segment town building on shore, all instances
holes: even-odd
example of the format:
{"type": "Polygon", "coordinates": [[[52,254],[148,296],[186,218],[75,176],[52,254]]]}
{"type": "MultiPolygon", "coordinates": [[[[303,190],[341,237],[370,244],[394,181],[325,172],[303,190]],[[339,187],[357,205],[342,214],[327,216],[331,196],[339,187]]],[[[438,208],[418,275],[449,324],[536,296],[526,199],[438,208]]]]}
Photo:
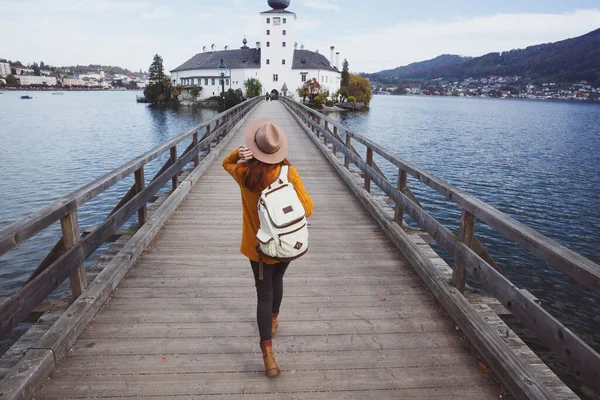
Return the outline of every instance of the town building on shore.
{"type": "Polygon", "coordinates": [[[16,77],[19,81],[21,86],[40,85],[53,86],[57,86],[57,81],[55,77],[44,76],[26,75],[17,75],[16,77]]]}
{"type": "Polygon", "coordinates": [[[340,89],[341,76],[339,65],[339,52],[335,54],[335,47],[331,45],[329,59],[317,51],[305,50],[303,45],[298,46],[295,29],[296,14],[287,10],[290,0],[269,0],[270,11],[261,12],[262,40],[253,48],[248,47],[245,37],[241,49],[228,49],[215,51],[214,43],[209,50],[205,46],[202,51],[171,71],[172,84],[187,87],[198,86],[202,87],[198,100],[219,95],[221,91],[220,74],[217,68],[222,59],[228,68],[225,78],[225,89],[240,89],[244,91],[244,83],[247,79],[254,78],[260,80],[264,92],[280,95],[284,86],[288,89],[288,94],[297,97],[296,89],[302,86],[305,82],[314,78],[318,81],[322,88],[333,94],[340,89]]]}
{"type": "Polygon", "coordinates": [[[11,67],[9,63],[7,62],[0,62],[0,76],[5,77],[11,74],[11,67]]]}

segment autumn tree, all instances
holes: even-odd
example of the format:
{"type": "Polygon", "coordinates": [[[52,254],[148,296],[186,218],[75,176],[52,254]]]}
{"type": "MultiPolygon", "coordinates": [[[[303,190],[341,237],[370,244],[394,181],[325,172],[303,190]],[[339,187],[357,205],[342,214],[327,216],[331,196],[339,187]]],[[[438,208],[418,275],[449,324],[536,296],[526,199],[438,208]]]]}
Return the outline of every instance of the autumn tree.
{"type": "Polygon", "coordinates": [[[296,91],[298,94],[303,100],[303,104],[305,104],[306,100],[306,96],[307,98],[309,96],[309,92],[307,86],[305,85],[300,86],[296,91]]]}
{"type": "Polygon", "coordinates": [[[364,78],[357,74],[349,74],[349,82],[347,88],[348,97],[352,96],[352,97],[356,98],[356,102],[363,102],[366,108],[369,104],[372,96],[371,91],[371,85],[368,79],[364,78]]]}
{"type": "Polygon", "coordinates": [[[320,84],[316,78],[312,78],[305,83],[305,85],[308,91],[311,101],[312,102],[313,102],[315,97],[319,94],[321,89],[321,85],[320,84]]]}

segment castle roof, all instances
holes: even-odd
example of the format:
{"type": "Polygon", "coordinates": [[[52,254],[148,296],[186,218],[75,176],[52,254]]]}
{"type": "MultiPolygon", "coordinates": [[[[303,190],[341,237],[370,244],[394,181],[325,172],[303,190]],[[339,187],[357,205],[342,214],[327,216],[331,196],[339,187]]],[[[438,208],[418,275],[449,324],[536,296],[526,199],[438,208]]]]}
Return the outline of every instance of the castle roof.
{"type": "Polygon", "coordinates": [[[338,71],[338,69],[331,66],[329,61],[324,55],[308,50],[299,50],[294,50],[294,54],[292,66],[292,69],[317,69],[333,71],[338,71]]]}
{"type": "MultiPolygon", "coordinates": [[[[225,50],[199,53],[175,69],[171,70],[171,72],[190,70],[217,70],[217,67],[220,63],[222,57],[225,64],[231,69],[261,68],[261,50],[253,48],[243,48],[241,49],[225,50]]],[[[334,71],[339,71],[335,68],[330,66],[329,60],[323,55],[309,50],[300,50],[296,49],[293,56],[292,69],[316,69],[334,71]]]]}
{"type": "Polygon", "coordinates": [[[198,69],[203,70],[216,70],[222,58],[229,69],[260,68],[261,67],[260,49],[254,49],[248,48],[243,49],[223,50],[219,51],[198,53],[190,59],[170,72],[189,70],[194,70],[198,69]]]}

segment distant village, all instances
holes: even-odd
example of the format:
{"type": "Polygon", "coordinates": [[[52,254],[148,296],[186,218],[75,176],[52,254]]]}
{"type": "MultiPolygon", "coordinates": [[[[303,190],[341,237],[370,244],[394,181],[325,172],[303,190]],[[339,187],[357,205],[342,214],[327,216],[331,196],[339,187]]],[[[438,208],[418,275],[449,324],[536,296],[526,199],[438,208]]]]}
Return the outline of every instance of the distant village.
{"type": "Polygon", "coordinates": [[[506,77],[500,76],[491,76],[487,78],[468,78],[461,81],[450,81],[440,78],[422,82],[391,85],[379,84],[372,84],[372,92],[377,95],[425,95],[475,97],[514,98],[535,99],[582,100],[591,100],[600,101],[600,87],[593,87],[585,81],[577,83],[558,83],[554,82],[538,83],[532,83],[519,76],[506,77]]]}
{"type": "Polygon", "coordinates": [[[149,83],[149,77],[147,73],[140,72],[126,75],[122,74],[108,74],[100,67],[78,67],[76,71],[63,67],[58,68],[43,66],[44,63],[26,66],[0,61],[0,85],[15,88],[23,87],[29,89],[53,89],[57,88],[70,89],[118,89],[122,90],[133,89],[143,89],[149,83]]]}

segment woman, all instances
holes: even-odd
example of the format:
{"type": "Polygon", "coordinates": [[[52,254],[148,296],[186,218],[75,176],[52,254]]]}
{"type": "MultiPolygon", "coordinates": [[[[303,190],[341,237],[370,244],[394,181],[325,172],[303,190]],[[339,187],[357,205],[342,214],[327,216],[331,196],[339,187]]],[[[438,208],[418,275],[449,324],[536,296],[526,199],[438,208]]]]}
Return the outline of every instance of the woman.
{"type": "Polygon", "coordinates": [[[222,165],[232,176],[240,186],[242,202],[243,219],[241,253],[249,259],[253,271],[257,293],[257,319],[260,337],[260,345],[263,355],[266,375],[270,377],[279,375],[280,370],[275,361],[272,349],[272,338],[278,326],[278,315],[283,293],[283,278],[289,262],[281,262],[263,255],[263,279],[259,280],[259,255],[257,251],[258,242],[255,236],[260,226],[257,205],[261,191],[278,178],[281,165],[289,165],[288,179],[295,189],[308,217],[311,215],[314,205],[312,200],[306,191],[298,173],[286,158],[288,149],[287,138],[279,126],[269,119],[261,119],[252,123],[245,135],[245,146],[235,150],[225,158],[222,165]]]}

